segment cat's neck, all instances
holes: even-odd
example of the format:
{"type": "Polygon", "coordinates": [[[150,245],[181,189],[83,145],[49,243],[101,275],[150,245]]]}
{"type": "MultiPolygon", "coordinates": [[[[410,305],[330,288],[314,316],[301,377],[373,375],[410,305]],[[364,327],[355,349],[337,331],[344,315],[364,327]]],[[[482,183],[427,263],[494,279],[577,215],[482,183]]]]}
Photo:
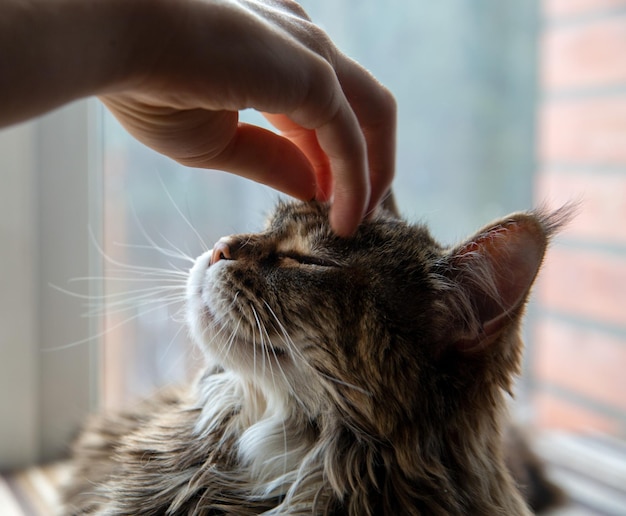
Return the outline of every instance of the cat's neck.
{"type": "Polygon", "coordinates": [[[376,439],[345,424],[345,419],[331,411],[315,419],[303,418],[294,401],[262,388],[233,373],[222,372],[204,377],[198,385],[202,409],[196,423],[196,433],[220,435],[220,440],[236,458],[256,496],[267,498],[284,497],[282,509],[288,513],[290,505],[315,499],[329,507],[333,506],[332,497],[341,500],[346,514],[405,513],[407,507],[415,508],[415,514],[472,514],[500,512],[508,514],[530,514],[513,485],[502,459],[498,429],[494,425],[492,417],[459,422],[442,429],[408,428],[386,440],[376,439]],[[461,430],[471,423],[477,431],[471,434],[461,430]],[[423,438],[426,433],[437,438],[423,438]]]}
{"type": "Polygon", "coordinates": [[[203,376],[196,386],[200,409],[195,431],[198,436],[219,436],[218,446],[223,445],[226,453],[233,455],[241,470],[242,475],[249,478],[249,486],[255,496],[269,498],[285,496],[291,485],[297,480],[300,467],[313,446],[317,436],[313,426],[303,421],[301,413],[289,398],[248,381],[235,373],[223,371],[203,376]]]}

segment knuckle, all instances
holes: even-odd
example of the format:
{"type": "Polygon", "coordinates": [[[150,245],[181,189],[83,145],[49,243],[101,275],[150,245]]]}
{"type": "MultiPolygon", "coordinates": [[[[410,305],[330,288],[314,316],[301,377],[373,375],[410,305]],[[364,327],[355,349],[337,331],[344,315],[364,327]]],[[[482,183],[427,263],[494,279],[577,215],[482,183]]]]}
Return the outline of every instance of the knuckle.
{"type": "Polygon", "coordinates": [[[282,8],[290,13],[295,15],[306,20],[310,20],[309,16],[303,7],[298,3],[294,0],[279,0],[278,3],[282,8]]]}
{"type": "Polygon", "coordinates": [[[311,49],[322,57],[334,67],[337,60],[337,56],[338,52],[334,44],[328,34],[322,29],[316,25],[310,23],[307,31],[308,39],[308,45],[311,49]]]}
{"type": "Polygon", "coordinates": [[[307,120],[304,125],[309,129],[314,129],[326,123],[334,117],[340,108],[341,101],[340,88],[334,69],[328,62],[321,58],[315,58],[310,61],[305,78],[306,85],[303,91],[303,97],[299,111],[306,115],[307,120]]]}
{"type": "Polygon", "coordinates": [[[378,83],[376,91],[371,100],[370,106],[363,114],[363,118],[362,123],[367,130],[374,131],[387,131],[391,130],[395,127],[397,120],[397,103],[395,98],[391,92],[386,88],[378,83]]]}

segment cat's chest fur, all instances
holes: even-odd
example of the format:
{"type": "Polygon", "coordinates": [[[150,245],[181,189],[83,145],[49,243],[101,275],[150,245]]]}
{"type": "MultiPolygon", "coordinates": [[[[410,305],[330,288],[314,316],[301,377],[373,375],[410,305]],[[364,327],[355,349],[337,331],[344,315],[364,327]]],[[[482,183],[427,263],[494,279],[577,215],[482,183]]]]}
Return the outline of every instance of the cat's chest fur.
{"type": "Polygon", "coordinates": [[[230,457],[230,462],[221,466],[225,470],[235,467],[230,473],[249,485],[245,489],[260,499],[283,497],[297,478],[299,470],[319,437],[313,423],[301,416],[287,400],[279,396],[268,398],[253,385],[245,382],[227,372],[219,371],[202,379],[197,388],[201,393],[193,396],[199,401],[200,412],[194,432],[199,440],[211,440],[224,456],[230,457]]]}

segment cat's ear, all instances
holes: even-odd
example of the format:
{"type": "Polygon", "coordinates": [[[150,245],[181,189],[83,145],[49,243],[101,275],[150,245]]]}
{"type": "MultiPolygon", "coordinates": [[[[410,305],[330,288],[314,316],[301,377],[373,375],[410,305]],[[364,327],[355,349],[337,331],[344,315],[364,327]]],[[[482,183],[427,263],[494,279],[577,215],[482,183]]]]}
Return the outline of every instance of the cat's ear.
{"type": "Polygon", "coordinates": [[[539,212],[516,214],[485,228],[467,241],[450,251],[446,259],[446,275],[453,283],[457,298],[456,306],[459,312],[457,330],[454,337],[454,346],[463,351],[472,351],[482,349],[496,341],[501,334],[520,313],[526,301],[530,289],[540,268],[550,236],[572,216],[573,210],[570,205],[550,214],[539,212]]]}

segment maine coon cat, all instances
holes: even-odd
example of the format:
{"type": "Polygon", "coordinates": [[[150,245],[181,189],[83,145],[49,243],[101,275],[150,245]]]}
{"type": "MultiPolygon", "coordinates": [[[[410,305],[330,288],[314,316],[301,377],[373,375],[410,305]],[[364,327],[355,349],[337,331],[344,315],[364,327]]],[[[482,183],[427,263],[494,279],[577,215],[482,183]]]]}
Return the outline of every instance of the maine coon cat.
{"type": "Polygon", "coordinates": [[[324,203],[280,203],[262,233],[227,236],[197,259],[189,274],[187,286],[187,317],[190,334],[204,353],[207,366],[189,387],[167,390],[128,413],[93,417],[75,446],[75,472],[66,497],[68,514],[187,515],[317,514],[361,516],[507,514],[530,514],[505,464],[501,430],[507,395],[519,370],[522,347],[518,330],[527,298],[550,238],[569,216],[569,211],[518,213],[492,224],[452,249],[439,245],[424,226],[406,223],[391,209],[381,209],[349,238],[339,238],[330,230],[324,203]]]}

